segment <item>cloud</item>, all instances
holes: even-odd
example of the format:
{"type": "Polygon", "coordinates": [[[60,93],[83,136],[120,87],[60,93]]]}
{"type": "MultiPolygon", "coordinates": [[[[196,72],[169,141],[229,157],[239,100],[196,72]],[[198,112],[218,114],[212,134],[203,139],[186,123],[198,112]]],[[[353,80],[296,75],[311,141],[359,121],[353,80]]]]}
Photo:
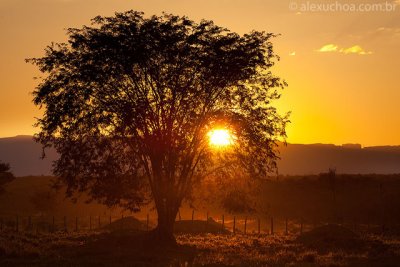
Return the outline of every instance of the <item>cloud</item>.
{"type": "Polygon", "coordinates": [[[328,44],[323,46],[319,49],[315,51],[322,52],[336,52],[344,54],[349,54],[368,55],[373,53],[370,51],[366,51],[359,45],[354,45],[350,47],[346,48],[339,48],[339,46],[334,44],[328,44]]]}
{"type": "Polygon", "coordinates": [[[358,45],[354,45],[354,46],[345,49],[341,49],[340,52],[346,54],[356,54],[363,55],[372,54],[372,52],[370,51],[365,51],[362,47],[358,45]]]}
{"type": "Polygon", "coordinates": [[[289,52],[289,56],[295,56],[296,54],[296,52],[294,51],[290,53],[289,52]]]}
{"type": "Polygon", "coordinates": [[[384,34],[388,34],[390,36],[399,36],[400,34],[400,27],[380,27],[373,33],[384,34]]]}
{"type": "Polygon", "coordinates": [[[338,47],[337,45],[332,44],[329,44],[325,45],[318,50],[316,51],[321,52],[333,52],[337,51],[338,47]]]}

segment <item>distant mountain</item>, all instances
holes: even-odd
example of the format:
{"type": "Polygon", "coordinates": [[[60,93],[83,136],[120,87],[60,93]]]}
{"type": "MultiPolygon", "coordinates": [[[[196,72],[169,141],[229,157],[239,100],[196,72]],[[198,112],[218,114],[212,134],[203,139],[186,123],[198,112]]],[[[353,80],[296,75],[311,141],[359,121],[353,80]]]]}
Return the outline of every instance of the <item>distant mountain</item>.
{"type": "Polygon", "coordinates": [[[42,154],[42,150],[41,145],[34,141],[32,136],[15,136],[17,137],[4,138],[0,138],[0,161],[2,161],[10,164],[11,170],[15,176],[42,175],[50,175],[51,171],[52,161],[57,159],[57,153],[53,150],[48,150],[46,153],[46,158],[42,160],[41,158],[42,154]]]}
{"type": "Polygon", "coordinates": [[[286,146],[280,145],[281,159],[278,163],[279,173],[291,175],[301,174],[317,174],[322,172],[326,172],[329,168],[336,168],[338,173],[357,174],[369,174],[373,173],[380,174],[387,174],[400,173],[400,146],[383,146],[367,147],[361,148],[360,144],[346,144],[342,146],[319,144],[304,145],[298,144],[289,144],[286,146]]]}
{"type": "MultiPolygon", "coordinates": [[[[362,148],[360,144],[347,144],[340,146],[325,144],[313,144],[309,145],[295,144],[288,144],[287,146],[281,145],[279,147],[281,160],[278,162],[279,174],[288,175],[298,175],[317,174],[322,172],[326,172],[329,168],[336,168],[338,173],[359,174],[368,174],[372,173],[385,174],[400,173],[400,146],[384,146],[366,147],[362,148]]],[[[0,160],[4,162],[10,163],[13,173],[17,176],[40,175],[50,175],[52,163],[57,157],[57,153],[53,150],[47,150],[45,160],[40,159],[42,152],[41,145],[34,142],[31,136],[18,136],[9,138],[0,138],[0,160]]]]}

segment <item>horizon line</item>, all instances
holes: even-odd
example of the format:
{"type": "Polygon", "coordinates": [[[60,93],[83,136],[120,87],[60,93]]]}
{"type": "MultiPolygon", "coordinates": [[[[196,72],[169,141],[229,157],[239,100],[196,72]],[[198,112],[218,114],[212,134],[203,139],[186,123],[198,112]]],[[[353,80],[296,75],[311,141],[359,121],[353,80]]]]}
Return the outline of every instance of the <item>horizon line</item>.
{"type": "MultiPolygon", "coordinates": [[[[360,143],[354,142],[348,142],[340,144],[334,143],[313,142],[310,143],[287,142],[287,144],[292,145],[325,145],[329,146],[330,145],[340,147],[344,147],[348,146],[347,148],[351,148],[350,146],[354,146],[352,149],[357,149],[357,147],[354,147],[356,146],[360,146],[359,150],[360,149],[372,147],[400,147],[400,144],[395,145],[397,144],[392,145],[388,144],[382,145],[365,145],[365,146],[360,143]]],[[[33,135],[31,134],[17,134],[19,135],[11,136],[0,136],[0,139],[6,139],[22,137],[33,137],[33,135]]],[[[283,141],[279,141],[277,142],[283,143],[283,141]]]]}

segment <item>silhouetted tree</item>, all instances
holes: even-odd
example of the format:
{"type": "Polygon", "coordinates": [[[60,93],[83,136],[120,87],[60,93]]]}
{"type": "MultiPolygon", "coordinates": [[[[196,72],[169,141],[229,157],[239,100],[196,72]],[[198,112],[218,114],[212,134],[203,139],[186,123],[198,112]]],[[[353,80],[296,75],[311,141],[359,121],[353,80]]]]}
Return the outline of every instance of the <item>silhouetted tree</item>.
{"type": "Polygon", "coordinates": [[[269,71],[277,58],[270,40],[275,34],[254,31],[242,36],[215,25],[210,21],[193,22],[187,18],[167,14],[145,18],[141,12],[130,11],[110,17],[95,17],[91,26],[68,30],[68,43],[54,44],[47,47],[45,57],[27,60],[38,66],[47,75],[34,92],[34,104],[44,108],[44,116],[36,123],[42,128],[36,139],[45,147],[54,146],[60,155],[55,164],[54,172],[67,187],[67,192],[70,196],[77,191],[86,191],[95,199],[110,206],[119,205],[134,210],[154,199],[158,217],[157,236],[168,241],[174,240],[172,233],[175,218],[182,200],[188,196],[197,181],[224,165],[239,164],[254,177],[262,177],[276,167],[275,161],[277,157],[275,150],[277,138],[284,138],[287,116],[280,116],[270,102],[280,97],[278,90],[287,85],[269,71]],[[235,145],[223,152],[209,146],[207,132],[214,127],[227,127],[236,135],[235,145]]]}
{"type": "Polygon", "coordinates": [[[1,194],[4,190],[4,188],[3,186],[7,183],[11,182],[15,178],[11,171],[10,170],[10,166],[8,163],[4,163],[0,161],[0,192],[1,194]]]}
{"type": "Polygon", "coordinates": [[[58,204],[57,198],[57,194],[55,192],[51,191],[37,191],[39,192],[35,192],[35,194],[30,197],[30,201],[33,205],[36,211],[37,211],[43,214],[50,214],[55,212],[58,204]]]}

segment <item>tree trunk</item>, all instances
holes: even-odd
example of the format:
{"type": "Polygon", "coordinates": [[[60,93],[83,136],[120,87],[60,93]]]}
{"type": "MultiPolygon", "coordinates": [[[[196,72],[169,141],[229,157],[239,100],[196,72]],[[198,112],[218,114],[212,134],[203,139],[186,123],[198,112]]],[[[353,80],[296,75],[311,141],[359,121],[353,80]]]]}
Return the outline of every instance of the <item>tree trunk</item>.
{"type": "Polygon", "coordinates": [[[164,200],[159,202],[156,206],[158,217],[158,224],[154,232],[156,238],[158,242],[165,244],[177,244],[173,233],[175,220],[178,210],[179,205],[176,203],[171,203],[164,200]]]}

